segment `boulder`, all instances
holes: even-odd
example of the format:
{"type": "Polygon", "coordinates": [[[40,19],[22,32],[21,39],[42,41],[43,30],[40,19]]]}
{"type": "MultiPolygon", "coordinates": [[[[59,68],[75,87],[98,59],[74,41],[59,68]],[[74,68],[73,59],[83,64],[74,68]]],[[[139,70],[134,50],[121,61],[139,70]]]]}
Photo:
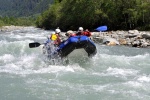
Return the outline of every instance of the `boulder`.
{"type": "Polygon", "coordinates": [[[126,45],[127,43],[128,42],[124,39],[119,39],[119,43],[122,45],[126,45]]]}
{"type": "Polygon", "coordinates": [[[117,42],[111,41],[110,42],[105,45],[111,46],[113,46],[118,45],[115,43],[117,42]]]}
{"type": "Polygon", "coordinates": [[[128,33],[130,34],[134,34],[138,35],[139,33],[139,31],[137,30],[129,30],[128,33]]]}
{"type": "Polygon", "coordinates": [[[124,36],[127,38],[133,38],[137,36],[136,34],[129,34],[124,36]]]}
{"type": "Polygon", "coordinates": [[[102,43],[104,44],[108,44],[109,43],[115,45],[113,44],[118,45],[119,45],[119,43],[115,38],[105,37],[104,38],[102,43]]]}
{"type": "Polygon", "coordinates": [[[142,37],[146,39],[149,39],[150,41],[150,35],[148,34],[143,34],[142,37]]]}

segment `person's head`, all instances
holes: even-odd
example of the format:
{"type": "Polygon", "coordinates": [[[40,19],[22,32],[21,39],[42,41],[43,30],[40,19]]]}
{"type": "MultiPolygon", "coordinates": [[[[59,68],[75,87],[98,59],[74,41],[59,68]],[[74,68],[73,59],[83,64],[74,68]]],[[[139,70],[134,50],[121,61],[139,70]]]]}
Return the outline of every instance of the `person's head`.
{"type": "Polygon", "coordinates": [[[89,30],[88,29],[84,30],[88,32],[89,30]]]}
{"type": "Polygon", "coordinates": [[[79,27],[77,34],[77,35],[81,35],[83,31],[83,27],[79,27]]]}
{"type": "Polygon", "coordinates": [[[62,31],[60,29],[56,29],[55,32],[57,34],[58,34],[62,31]]]}
{"type": "Polygon", "coordinates": [[[83,27],[79,27],[78,31],[81,32],[83,31],[83,27]]]}
{"type": "Polygon", "coordinates": [[[74,33],[72,32],[74,31],[70,30],[66,32],[68,33],[64,34],[69,37],[70,36],[74,33]]]}

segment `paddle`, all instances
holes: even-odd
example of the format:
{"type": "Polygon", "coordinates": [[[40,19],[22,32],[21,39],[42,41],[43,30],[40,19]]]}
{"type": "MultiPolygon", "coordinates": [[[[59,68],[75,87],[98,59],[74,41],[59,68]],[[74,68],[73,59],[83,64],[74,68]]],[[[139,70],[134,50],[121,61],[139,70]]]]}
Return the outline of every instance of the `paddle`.
{"type": "Polygon", "coordinates": [[[107,26],[101,26],[95,29],[98,31],[106,31],[107,30],[107,26]]]}
{"type": "Polygon", "coordinates": [[[37,42],[33,42],[35,43],[29,43],[29,47],[32,48],[39,47],[41,44],[37,42]]]}

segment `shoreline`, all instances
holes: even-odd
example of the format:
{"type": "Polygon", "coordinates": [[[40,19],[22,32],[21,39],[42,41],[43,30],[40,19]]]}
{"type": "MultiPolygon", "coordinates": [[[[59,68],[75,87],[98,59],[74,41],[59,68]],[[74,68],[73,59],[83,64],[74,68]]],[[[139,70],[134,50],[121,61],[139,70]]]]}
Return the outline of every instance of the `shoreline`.
{"type": "Polygon", "coordinates": [[[148,47],[150,46],[150,31],[142,31],[134,30],[130,30],[128,31],[117,31],[101,32],[97,33],[93,32],[92,35],[93,41],[102,43],[108,45],[112,46],[117,45],[123,45],[133,47],[143,48],[148,47]]]}
{"type": "Polygon", "coordinates": [[[17,26],[12,25],[8,26],[4,26],[0,27],[0,31],[3,32],[11,31],[16,30],[22,29],[30,27],[35,27],[33,26],[17,26]]]}
{"type": "MultiPolygon", "coordinates": [[[[143,31],[133,30],[125,31],[117,30],[119,31],[114,31],[98,32],[91,32],[92,35],[91,38],[94,42],[108,45],[110,46],[121,45],[133,47],[143,48],[148,47],[150,47],[150,31],[143,31]]],[[[10,26],[4,26],[0,27],[0,31],[2,32],[9,31],[18,30],[30,27],[32,26],[16,26],[12,25],[10,26]]],[[[65,32],[62,32],[62,36],[65,37],[65,32]]],[[[32,27],[34,27],[33,25],[32,27]]]]}

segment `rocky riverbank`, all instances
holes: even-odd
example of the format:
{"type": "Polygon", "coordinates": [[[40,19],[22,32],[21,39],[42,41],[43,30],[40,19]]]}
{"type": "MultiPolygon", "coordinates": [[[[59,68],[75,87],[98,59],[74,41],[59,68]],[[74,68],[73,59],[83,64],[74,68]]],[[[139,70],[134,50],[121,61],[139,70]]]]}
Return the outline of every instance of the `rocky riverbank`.
{"type": "Polygon", "coordinates": [[[150,45],[150,32],[142,31],[134,30],[130,30],[128,31],[117,31],[101,32],[92,32],[92,37],[93,41],[101,43],[108,45],[124,45],[134,47],[149,47],[150,45]]]}
{"type": "Polygon", "coordinates": [[[9,26],[4,26],[0,27],[0,31],[4,32],[7,31],[11,31],[15,30],[24,29],[26,27],[22,26],[16,26],[13,25],[9,26]]]}

